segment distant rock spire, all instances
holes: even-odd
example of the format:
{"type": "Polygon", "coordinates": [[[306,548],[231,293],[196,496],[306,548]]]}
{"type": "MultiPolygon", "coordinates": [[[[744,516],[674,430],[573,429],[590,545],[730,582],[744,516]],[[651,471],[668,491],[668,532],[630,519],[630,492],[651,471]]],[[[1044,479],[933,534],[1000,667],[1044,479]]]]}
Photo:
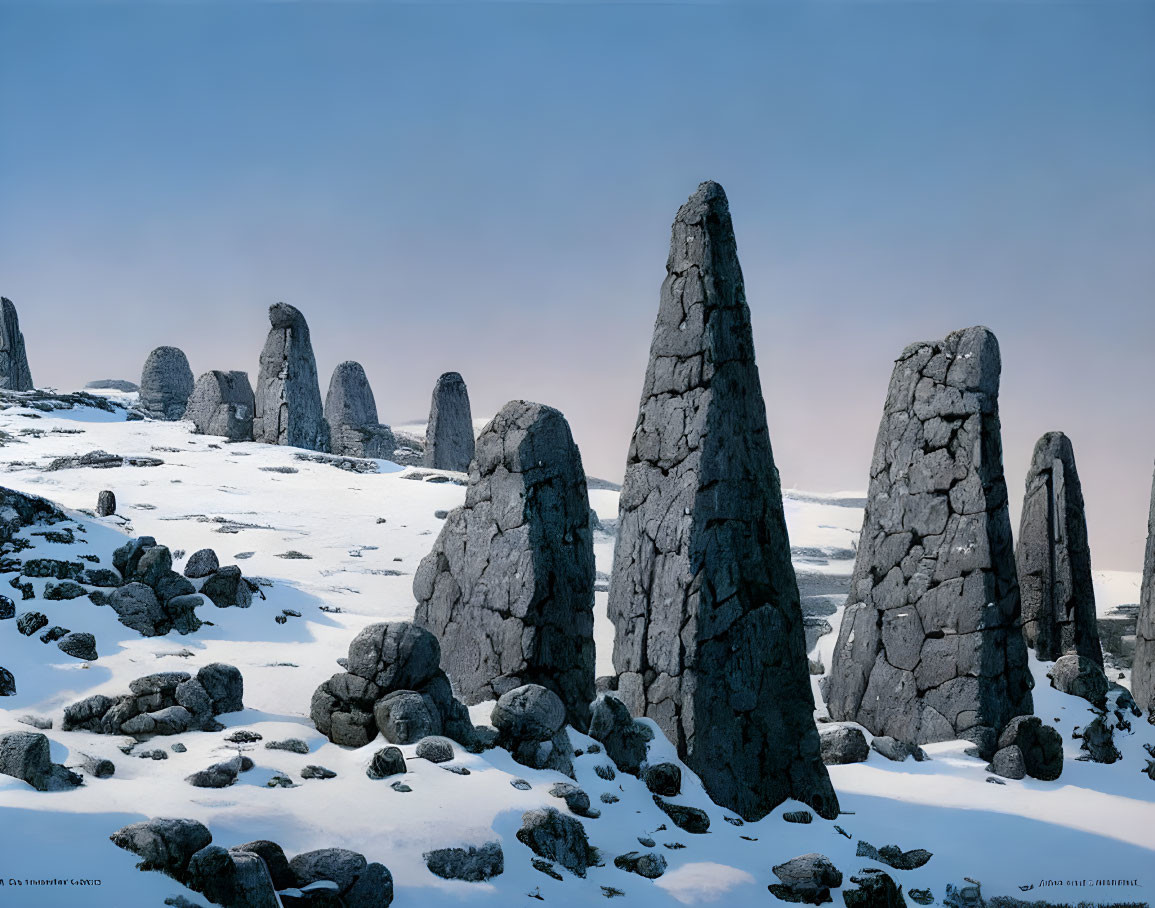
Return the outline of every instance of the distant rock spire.
{"type": "Polygon", "coordinates": [[[329,450],[329,432],[323,414],[317,368],[311,344],[309,328],[303,315],[293,306],[280,302],[269,307],[271,328],[261,355],[256,389],[253,434],[255,441],[296,447],[325,452],[329,450]]]}
{"type": "Polygon", "coordinates": [[[463,472],[467,471],[474,454],[475,443],[468,392],[463,378],[458,372],[448,372],[441,375],[437,381],[433,393],[430,412],[426,430],[425,467],[463,472]]]}
{"type": "Polygon", "coordinates": [[[1083,497],[1071,442],[1063,432],[1048,432],[1037,441],[1029,470],[1016,550],[1017,573],[1021,593],[1023,630],[1027,645],[1035,649],[1040,659],[1052,661],[1072,652],[1093,660],[1102,668],[1103,660],[1099,638],[1083,497]]]}
{"type": "Polygon", "coordinates": [[[193,374],[186,356],[178,347],[160,346],[151,352],[145,362],[140,383],[139,400],[141,409],[154,419],[174,421],[184,418],[189,398],[194,388],[193,374]]]}
{"type": "Polygon", "coordinates": [[[11,300],[0,296],[0,389],[23,391],[33,390],[33,384],[26,353],[24,339],[20,330],[18,316],[15,306],[11,300]]]}
{"type": "Polygon", "coordinates": [[[325,402],[324,415],[329,427],[332,454],[364,458],[389,458],[396,448],[394,436],[389,427],[379,424],[374,396],[364,369],[358,362],[348,361],[339,364],[333,372],[325,402]]]}
{"type": "Polygon", "coordinates": [[[620,497],[619,530],[609,596],[609,615],[615,626],[614,665],[618,673],[618,695],[632,711],[655,720],[716,802],[750,820],[759,819],[787,798],[802,800],[827,819],[838,816],[838,802],[820,756],[799,597],[754,350],[750,319],[726,194],[718,183],[704,182],[676,214],[641,402],[620,497]]]}
{"type": "Polygon", "coordinates": [[[1137,703],[1147,713],[1149,721],[1155,714],[1155,479],[1153,479],[1148,525],[1148,529],[1136,632],[1136,641],[1132,672],[1132,692],[1137,703]]]}
{"type": "Polygon", "coordinates": [[[996,749],[1000,732],[1013,717],[1032,712],[1031,681],[1020,623],[1020,604],[1002,459],[998,396],[1001,363],[997,338],[986,328],[976,327],[951,333],[942,341],[910,344],[895,363],[874,451],[868,496],[852,584],[824,694],[832,718],[858,722],[873,733],[916,744],[964,738],[974,741],[988,759],[996,749]]]}

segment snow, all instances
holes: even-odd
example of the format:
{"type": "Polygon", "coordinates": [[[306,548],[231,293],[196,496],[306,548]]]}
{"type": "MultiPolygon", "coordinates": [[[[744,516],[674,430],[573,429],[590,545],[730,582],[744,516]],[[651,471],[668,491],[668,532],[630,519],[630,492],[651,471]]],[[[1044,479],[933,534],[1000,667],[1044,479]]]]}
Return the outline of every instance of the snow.
{"type": "MultiPolygon", "coordinates": [[[[471,771],[461,776],[415,757],[415,746],[406,746],[408,794],[367,778],[364,770],[382,738],[356,750],[334,746],[314,729],[307,715],[312,691],[335,671],[353,636],[367,624],[413,616],[412,574],[442,525],[434,513],[462,503],[462,485],[410,480],[415,471],[384,464],[380,474],[358,474],[293,458],[294,450],[197,436],[186,423],[130,422],[95,409],[43,413],[13,408],[0,412],[0,429],[15,436],[0,452],[1,484],[59,502],[87,529],[71,546],[24,534],[35,546],[21,557],[97,554],[104,566],[127,535],[148,535],[187,554],[207,546],[251,576],[272,581],[248,610],[202,606],[199,615],[214,622],[192,635],[142,639],[85,598],[66,602],[43,601],[44,580],[34,580],[37,608],[55,624],[96,634],[100,659],[89,666],[16,631],[15,621],[0,621],[0,663],[16,675],[18,694],[0,701],[0,732],[27,729],[17,719],[27,713],[51,717],[54,760],[75,766],[81,753],[108,757],[117,773],[72,791],[44,793],[0,775],[0,878],[100,880],[101,886],[0,887],[0,903],[24,906],[151,906],[176,893],[204,903],[167,876],[135,870],[136,857],[111,845],[109,833],[151,815],[189,817],[207,823],[219,845],[269,837],[293,853],[320,847],[347,846],[391,868],[399,907],[536,905],[532,891],[554,906],[603,904],[603,886],[622,890],[626,906],[766,905],[772,865],[813,850],[827,855],[848,877],[864,867],[883,867],[906,888],[930,888],[940,904],[947,884],[980,879],[984,895],[1024,895],[1074,901],[1147,901],[1155,884],[1155,784],[1140,773],[1155,727],[1133,718],[1133,734],[1115,733],[1124,758],[1112,766],[1080,762],[1072,729],[1091,718],[1086,703],[1049,688],[1045,664],[1032,661],[1037,713],[1064,735],[1066,763],[1060,780],[990,783],[982,761],[965,755],[962,741],[927,746],[932,761],[892,763],[873,752],[864,764],[829,767],[845,814],[836,821],[852,838],[817,817],[811,825],[785,824],[780,815],[804,806],[790,801],[756,824],[732,825],[685,768],[683,794],[674,800],[707,810],[711,832],[692,836],[673,827],[638,780],[623,774],[603,781],[594,770],[608,758],[587,752],[592,740],[572,729],[577,780],[603,815],[582,821],[606,862],[583,879],[554,880],[531,868],[529,850],[514,838],[523,811],[544,805],[566,808],[547,791],[560,775],[519,766],[501,749],[475,755],[458,751],[454,763],[471,771]],[[237,665],[245,676],[245,711],[220,717],[227,727],[257,730],[264,741],[243,748],[257,765],[226,790],[195,789],[183,777],[238,751],[221,733],[192,732],[139,745],[137,751],[164,748],[169,759],[155,762],[120,753],[121,738],[60,730],[63,706],[92,693],[123,693],[131,679],[160,670],[191,670],[216,660],[237,665]],[[505,849],[505,872],[488,883],[450,882],[432,876],[421,857],[426,850],[496,841],[505,849]],[[163,466],[42,471],[51,458],[97,450],[164,458],[163,466]],[[935,852],[924,868],[901,872],[854,855],[858,839],[935,852]],[[636,838],[652,834],[670,869],[656,882],[614,868],[613,855],[642,848],[636,838]],[[101,519],[83,515],[105,487],[116,491],[119,516],[101,519]],[[1076,884],[1084,879],[1139,879],[1136,887],[1039,886],[1045,878],[1076,884]],[[265,749],[264,743],[291,736],[308,742],[308,755],[265,749]],[[299,773],[309,763],[337,771],[337,779],[304,781],[299,773]],[[290,775],[298,787],[267,789],[265,783],[277,773],[290,775]],[[284,608],[302,613],[281,626],[272,620],[284,608]],[[517,777],[531,782],[529,792],[509,785],[517,777]],[[293,550],[308,559],[278,557],[293,550]]],[[[793,546],[831,551],[855,548],[862,514],[859,493],[819,495],[788,491],[784,503],[793,546]]],[[[1137,574],[1096,573],[1100,610],[1137,600],[1137,574]]],[[[607,593],[596,594],[598,673],[610,672],[613,633],[605,614],[607,593]]],[[[851,559],[800,559],[799,571],[846,575],[851,559]]],[[[589,498],[601,521],[615,520],[618,493],[598,488],[589,498]]],[[[613,535],[595,533],[596,569],[607,576],[612,566],[613,535]]],[[[841,610],[813,654],[829,665],[841,610]]],[[[659,733],[651,745],[651,760],[674,759],[674,749],[659,733]]],[[[476,722],[487,720],[488,703],[471,709],[476,722]]]]}

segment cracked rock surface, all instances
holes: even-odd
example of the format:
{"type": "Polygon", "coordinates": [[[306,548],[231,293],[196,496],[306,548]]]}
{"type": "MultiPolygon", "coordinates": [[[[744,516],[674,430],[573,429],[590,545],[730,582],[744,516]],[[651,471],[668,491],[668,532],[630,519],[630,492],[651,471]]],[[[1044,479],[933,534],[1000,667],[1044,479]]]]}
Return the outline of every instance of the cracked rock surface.
{"type": "Polygon", "coordinates": [[[1044,661],[1055,661],[1067,653],[1076,653],[1103,666],[1098,630],[1083,498],[1071,442],[1062,432],[1048,432],[1036,444],[1026,482],[1026,490],[1016,549],[1016,563],[1021,596],[1023,631],[1026,642],[1044,661]]]}
{"type": "Polygon", "coordinates": [[[1133,660],[1132,677],[1133,696],[1139,707],[1147,713],[1149,718],[1155,714],[1155,480],[1153,480],[1143,574],[1141,584],[1139,609],[1136,628],[1136,642],[1133,660]]]}
{"type": "Polygon", "coordinates": [[[997,398],[1001,365],[997,340],[987,328],[977,327],[951,333],[944,341],[909,345],[895,364],[874,452],[869,491],[853,580],[824,696],[833,719],[858,722],[873,733],[916,744],[964,738],[974,741],[986,757],[992,756],[999,733],[1013,717],[1032,712],[1031,681],[1020,623],[1020,605],[1003,468],[997,398]]]}
{"type": "Polygon", "coordinates": [[[28,391],[34,388],[28,363],[23,335],[20,329],[17,311],[12,301],[6,298],[0,298],[0,389],[19,391],[28,391]]]}
{"type": "Polygon", "coordinates": [[[162,346],[152,350],[145,362],[140,383],[139,398],[140,409],[154,419],[173,421],[182,419],[185,415],[189,398],[194,388],[193,375],[186,356],[181,349],[170,346],[162,346]]]}
{"type": "Polygon", "coordinates": [[[426,431],[424,465],[433,468],[463,472],[468,471],[474,453],[475,443],[470,405],[466,384],[458,372],[446,372],[439,377],[434,388],[426,431]]]}
{"type": "Polygon", "coordinates": [[[388,458],[397,447],[390,427],[379,424],[375,399],[363,367],[355,361],[346,361],[339,364],[333,372],[325,401],[324,414],[330,433],[331,452],[336,455],[363,458],[388,458]]]}
{"type": "Polygon", "coordinates": [[[231,441],[247,441],[253,439],[254,395],[247,373],[240,371],[229,371],[211,370],[198,378],[188,401],[185,417],[193,422],[199,434],[222,436],[231,441]]]}
{"type": "Polygon", "coordinates": [[[704,182],[677,213],[644,386],[621,494],[618,538],[609,596],[609,615],[615,626],[614,666],[619,674],[618,695],[632,712],[655,720],[716,802],[751,820],[759,819],[789,796],[804,801],[827,819],[838,814],[838,803],[821,758],[809,680],[801,609],[754,352],[750,319],[727,199],[718,183],[704,182]]]}
{"type": "Polygon", "coordinates": [[[299,310],[285,303],[276,303],[269,308],[271,328],[261,354],[255,397],[253,437],[256,442],[285,445],[325,452],[330,448],[328,426],[324,419],[316,364],[306,320],[299,310]]]}
{"type": "Polygon", "coordinates": [[[580,455],[563,414],[549,406],[523,401],[510,401],[479,434],[464,505],[449,514],[433,548],[415,574],[413,589],[418,602],[414,622],[434,633],[442,643],[442,664],[458,695],[467,705],[493,699],[524,684],[539,684],[557,693],[565,706],[569,722],[582,729],[588,726],[595,693],[593,619],[595,570],[586,481],[580,455]]]}

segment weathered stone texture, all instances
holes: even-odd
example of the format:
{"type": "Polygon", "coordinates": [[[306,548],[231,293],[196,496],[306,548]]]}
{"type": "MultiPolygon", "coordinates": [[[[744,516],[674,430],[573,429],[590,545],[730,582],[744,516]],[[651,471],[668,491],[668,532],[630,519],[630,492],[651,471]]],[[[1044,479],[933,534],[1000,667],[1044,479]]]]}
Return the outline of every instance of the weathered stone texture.
{"type": "Polygon", "coordinates": [[[619,529],[608,609],[616,628],[614,663],[619,675],[618,695],[634,713],[655,719],[714,800],[749,819],[759,819],[789,796],[806,802],[824,817],[837,816],[838,803],[820,756],[804,640],[803,621],[754,352],[750,319],[726,195],[716,183],[703,183],[677,213],[641,402],[621,493],[619,529]]]}
{"type": "Polygon", "coordinates": [[[324,415],[330,431],[332,454],[365,458],[388,458],[397,447],[390,427],[379,424],[375,399],[363,367],[358,362],[346,361],[337,366],[332,376],[325,402],[324,415]]]}
{"type": "Polygon", "coordinates": [[[463,378],[458,372],[447,372],[440,376],[434,388],[426,433],[424,463],[426,467],[464,472],[468,470],[474,454],[475,442],[468,392],[463,378]]]}
{"type": "Polygon", "coordinates": [[[1140,595],[1140,604],[1136,628],[1136,640],[1132,672],[1132,693],[1139,707],[1146,712],[1149,722],[1155,715],[1155,480],[1153,480],[1143,574],[1140,595]]]}
{"type": "Polygon", "coordinates": [[[194,388],[193,375],[186,356],[178,347],[160,346],[150,353],[143,367],[139,395],[140,408],[147,414],[156,419],[173,421],[184,418],[189,398],[194,388]]]}
{"type": "Polygon", "coordinates": [[[1035,649],[1040,659],[1052,662],[1067,653],[1076,653],[1102,665],[1083,498],[1071,442],[1062,432],[1048,432],[1036,444],[1026,482],[1026,490],[1016,548],[1017,572],[1021,595],[1023,632],[1028,646],[1035,649]]]}
{"type": "Polygon", "coordinates": [[[307,323],[300,311],[286,303],[276,303],[269,308],[271,328],[261,355],[255,398],[253,437],[258,442],[285,445],[326,452],[329,448],[328,424],[324,421],[317,370],[307,323]]]}
{"type": "Polygon", "coordinates": [[[442,663],[458,694],[468,705],[496,698],[517,687],[534,682],[553,690],[563,701],[569,721],[581,729],[588,727],[594,690],[593,606],[595,573],[587,487],[581,457],[564,416],[554,408],[524,401],[512,401],[480,432],[464,505],[449,514],[431,553],[422,560],[412,585],[418,602],[414,621],[433,632],[442,643],[442,663]]]}
{"type": "Polygon", "coordinates": [[[247,441],[253,439],[253,422],[255,407],[254,395],[247,373],[240,371],[225,371],[214,370],[205,373],[198,378],[188,402],[185,417],[193,422],[198,433],[224,437],[230,441],[247,441]]]}
{"type": "Polygon", "coordinates": [[[23,335],[20,330],[17,310],[11,300],[0,297],[0,389],[20,391],[33,390],[33,384],[28,363],[23,335]]]}
{"type": "Polygon", "coordinates": [[[997,340],[989,330],[978,327],[952,333],[943,341],[909,345],[894,367],[872,463],[870,485],[855,571],[825,694],[832,718],[860,722],[872,732],[914,744],[964,738],[975,741],[986,757],[993,754],[998,733],[1014,716],[1032,712],[1031,682],[1020,624],[1020,606],[1003,469],[997,399],[1001,365],[997,340]]]}

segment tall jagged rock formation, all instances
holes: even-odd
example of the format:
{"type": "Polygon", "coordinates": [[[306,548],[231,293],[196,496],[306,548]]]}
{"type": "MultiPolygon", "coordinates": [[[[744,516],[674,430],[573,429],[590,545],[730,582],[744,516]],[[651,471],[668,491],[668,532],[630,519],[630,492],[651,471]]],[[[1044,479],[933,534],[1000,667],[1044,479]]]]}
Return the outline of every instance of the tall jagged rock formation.
{"type": "Polygon", "coordinates": [[[458,372],[447,372],[440,376],[434,388],[429,417],[426,429],[425,466],[432,468],[464,472],[469,470],[470,462],[474,455],[475,443],[469,398],[464,380],[458,372]]]}
{"type": "Polygon", "coordinates": [[[0,389],[20,391],[33,390],[33,384],[28,363],[23,335],[20,330],[18,316],[15,306],[11,300],[0,297],[0,389]]]}
{"type": "Polygon", "coordinates": [[[358,362],[346,361],[337,366],[332,376],[325,402],[324,415],[329,427],[331,450],[333,454],[363,458],[388,458],[395,450],[395,439],[389,427],[379,424],[375,401],[368,379],[362,366],[358,362]]]}
{"type": "Polygon", "coordinates": [[[1071,443],[1063,432],[1048,432],[1037,441],[1028,474],[1016,550],[1017,573],[1021,596],[1023,631],[1028,646],[1035,649],[1040,659],[1054,661],[1072,651],[1102,666],[1103,660],[1098,631],[1083,497],[1071,443]]]}
{"type": "Polygon", "coordinates": [[[186,356],[178,347],[162,346],[151,351],[143,367],[139,393],[140,408],[154,419],[174,421],[184,418],[189,398],[194,388],[193,374],[186,356]]]}
{"type": "Polygon", "coordinates": [[[525,684],[539,684],[559,694],[570,722],[583,730],[589,724],[589,707],[595,696],[593,614],[595,573],[587,487],[580,455],[563,414],[549,406],[513,400],[480,432],[464,505],[450,513],[431,553],[422,560],[412,585],[418,602],[414,622],[434,633],[442,643],[442,665],[462,701],[471,704],[498,697],[525,684]]]}
{"type": "Polygon", "coordinates": [[[1149,721],[1155,720],[1155,479],[1153,479],[1144,565],[1140,595],[1140,604],[1136,628],[1136,642],[1132,671],[1132,693],[1137,703],[1146,713],[1149,721]]]}
{"type": "Polygon", "coordinates": [[[750,319],[726,195],[717,183],[703,183],[677,213],[638,417],[621,492],[619,529],[608,610],[615,627],[614,665],[618,673],[618,695],[634,713],[655,719],[716,802],[752,821],[790,797],[806,802],[825,818],[838,816],[838,803],[823,764],[815,725],[801,610],[753,345],[750,319]]]}
{"type": "Polygon", "coordinates": [[[198,378],[188,402],[185,418],[190,419],[200,434],[223,436],[231,441],[252,441],[255,404],[253,391],[246,372],[240,371],[225,371],[214,370],[204,374],[198,378]]]}
{"type": "Polygon", "coordinates": [[[917,744],[964,738],[977,742],[985,757],[993,753],[1000,730],[1015,716],[1032,712],[1031,681],[1020,623],[1020,604],[1003,468],[997,398],[1001,365],[997,339],[987,328],[977,327],[951,333],[944,341],[909,345],[895,364],[874,451],[869,491],[853,580],[825,693],[832,718],[859,722],[874,733],[917,744]]]}
{"type": "Polygon", "coordinates": [[[329,450],[329,432],[323,414],[317,369],[306,320],[299,310],[285,303],[276,303],[269,308],[271,328],[261,355],[255,398],[253,436],[255,441],[297,447],[325,452],[329,450]]]}

